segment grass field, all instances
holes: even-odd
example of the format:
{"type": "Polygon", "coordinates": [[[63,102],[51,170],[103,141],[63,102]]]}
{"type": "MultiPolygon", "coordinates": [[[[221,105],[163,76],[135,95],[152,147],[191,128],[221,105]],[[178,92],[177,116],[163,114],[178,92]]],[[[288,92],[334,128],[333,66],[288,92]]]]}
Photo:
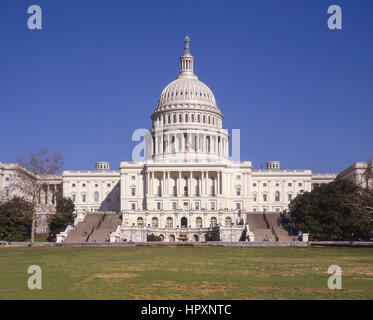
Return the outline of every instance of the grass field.
{"type": "Polygon", "coordinates": [[[373,299],[373,249],[341,248],[258,248],[222,247],[143,247],[97,248],[37,247],[39,248],[0,248],[0,299],[373,299]],[[42,290],[28,290],[27,285],[27,268],[34,263],[42,268],[42,290]],[[339,265],[343,271],[342,290],[331,290],[327,288],[328,270],[329,265],[339,265]]]}

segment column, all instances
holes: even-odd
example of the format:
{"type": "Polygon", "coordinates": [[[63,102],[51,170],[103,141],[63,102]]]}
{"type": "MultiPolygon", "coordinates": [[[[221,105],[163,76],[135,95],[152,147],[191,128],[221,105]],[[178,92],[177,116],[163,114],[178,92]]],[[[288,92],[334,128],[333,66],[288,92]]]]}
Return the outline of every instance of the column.
{"type": "Polygon", "coordinates": [[[146,192],[148,196],[150,189],[150,175],[149,171],[147,171],[146,186],[146,192]]]}
{"type": "Polygon", "coordinates": [[[210,172],[206,171],[206,194],[209,195],[208,185],[209,181],[209,173],[210,172]]]}
{"type": "Polygon", "coordinates": [[[123,195],[126,196],[127,190],[126,175],[128,174],[124,173],[123,174],[123,180],[124,184],[123,189],[123,195]]]}
{"type": "Polygon", "coordinates": [[[192,179],[193,175],[191,170],[189,176],[190,174],[190,177],[188,187],[188,196],[190,197],[192,194],[192,179]]]}
{"type": "Polygon", "coordinates": [[[178,180],[177,194],[180,198],[181,194],[181,171],[177,172],[179,173],[178,180]]]}

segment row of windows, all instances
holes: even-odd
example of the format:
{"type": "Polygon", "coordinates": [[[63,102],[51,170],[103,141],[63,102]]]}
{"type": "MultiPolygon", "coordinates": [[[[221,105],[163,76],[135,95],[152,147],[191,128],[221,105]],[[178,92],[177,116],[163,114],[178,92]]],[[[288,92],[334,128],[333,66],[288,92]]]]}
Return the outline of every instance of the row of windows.
{"type": "MultiPolygon", "coordinates": [[[[95,191],[97,192],[94,192],[93,196],[94,202],[99,202],[100,200],[99,192],[95,191]]],[[[81,202],[85,203],[86,201],[87,203],[87,196],[88,195],[85,194],[81,195],[81,202]]],[[[77,195],[73,194],[72,196],[71,194],[71,200],[74,202],[78,201],[77,200],[77,195]]],[[[106,199],[109,203],[110,201],[110,197],[107,197],[106,199]]]]}
{"type": "MultiPolygon", "coordinates": [[[[276,191],[278,192],[275,192],[274,197],[275,195],[275,201],[277,202],[281,201],[281,199],[280,192],[276,191]]],[[[263,202],[267,202],[268,200],[268,195],[264,193],[263,195],[262,193],[262,198],[263,202]]],[[[292,201],[293,197],[292,194],[288,194],[288,201],[292,201]]],[[[257,196],[255,193],[253,196],[253,201],[256,202],[257,200],[257,196]]]]}
{"type": "MultiPolygon", "coordinates": [[[[218,119],[215,117],[197,114],[198,115],[192,114],[187,114],[178,114],[177,118],[177,114],[173,114],[171,118],[171,114],[165,115],[163,115],[163,120],[162,124],[181,123],[184,122],[188,123],[189,121],[193,123],[195,122],[200,123],[216,125],[218,124],[218,119]]],[[[161,123],[161,116],[159,116],[156,120],[158,125],[160,125],[161,123]]]]}
{"type": "MultiPolygon", "coordinates": [[[[192,90],[190,91],[184,90],[186,91],[181,90],[179,91],[175,91],[175,97],[176,97],[180,96],[181,98],[184,96],[188,96],[197,98],[200,97],[208,98],[210,101],[210,98],[212,98],[209,93],[204,92],[200,91],[198,96],[198,92],[196,91],[195,90],[194,95],[192,90]]],[[[166,98],[174,97],[174,90],[173,92],[172,90],[171,95],[169,91],[167,94],[163,94],[160,98],[160,102],[163,102],[165,99],[166,98]]]]}
{"type": "MultiPolygon", "coordinates": [[[[263,187],[267,187],[267,183],[265,182],[263,182],[262,185],[263,187]]],[[[290,182],[288,183],[288,187],[292,187],[293,184],[290,182]]],[[[300,187],[304,186],[303,185],[302,182],[299,182],[298,185],[300,187]]],[[[256,187],[257,185],[257,183],[253,183],[253,187],[256,187]]],[[[278,187],[281,185],[278,183],[276,183],[275,186],[278,187]]]]}
{"type": "MultiPolygon", "coordinates": [[[[212,201],[211,203],[210,201],[210,209],[212,210],[216,210],[216,202],[212,201]]],[[[200,204],[199,202],[195,202],[194,205],[194,210],[200,210],[200,204]]],[[[178,208],[178,203],[176,202],[172,202],[172,208],[173,210],[177,210],[178,208]]],[[[156,204],[157,206],[157,210],[162,210],[162,204],[161,202],[157,202],[156,204]]],[[[184,210],[188,210],[189,204],[188,202],[184,202],[183,205],[184,210]]],[[[240,210],[241,208],[241,203],[235,203],[235,209],[240,210]]],[[[131,210],[136,210],[136,203],[131,203],[131,210]]]]}
{"type": "MultiPolygon", "coordinates": [[[[195,226],[198,228],[203,228],[203,221],[201,217],[197,217],[195,220],[195,226]]],[[[172,217],[168,217],[166,220],[166,227],[169,228],[173,228],[174,226],[174,222],[172,217]]],[[[159,224],[158,218],[157,217],[153,217],[151,221],[151,227],[154,228],[158,228],[159,224]]],[[[188,226],[188,222],[186,217],[181,218],[181,228],[187,228],[188,226]]],[[[224,221],[225,226],[232,226],[233,222],[231,217],[226,217],[224,221]]],[[[213,227],[217,226],[217,218],[213,216],[210,220],[210,225],[208,226],[213,227]]],[[[144,220],[142,217],[138,217],[137,220],[137,225],[140,226],[144,226],[144,220]]]]}
{"type": "MultiPolygon", "coordinates": [[[[110,185],[112,184],[108,183],[105,185],[109,188],[112,186],[110,185]]],[[[82,183],[82,187],[85,188],[86,188],[86,183],[82,183]]],[[[72,183],[72,187],[75,188],[76,187],[76,183],[72,183]]],[[[99,183],[98,185],[96,182],[95,187],[99,187],[99,183]]]]}

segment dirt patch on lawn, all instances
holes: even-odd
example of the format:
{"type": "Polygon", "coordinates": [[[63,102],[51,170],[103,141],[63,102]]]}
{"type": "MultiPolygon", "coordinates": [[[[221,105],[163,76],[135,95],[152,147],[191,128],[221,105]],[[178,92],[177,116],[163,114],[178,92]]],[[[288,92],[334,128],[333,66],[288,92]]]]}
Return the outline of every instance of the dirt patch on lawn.
{"type": "Polygon", "coordinates": [[[125,279],[137,277],[137,275],[132,273],[101,273],[94,275],[90,278],[101,279],[125,279]]]}

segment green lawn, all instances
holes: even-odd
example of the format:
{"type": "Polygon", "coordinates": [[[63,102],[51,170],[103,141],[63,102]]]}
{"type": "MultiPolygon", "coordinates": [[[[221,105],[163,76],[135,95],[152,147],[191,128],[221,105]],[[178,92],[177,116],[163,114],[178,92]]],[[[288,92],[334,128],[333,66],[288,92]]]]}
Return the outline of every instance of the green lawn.
{"type": "Polygon", "coordinates": [[[40,247],[36,248],[0,248],[0,299],[373,299],[373,249],[341,248],[255,248],[223,247],[143,247],[97,248],[40,247]],[[28,290],[27,285],[27,268],[34,263],[42,268],[42,290],[28,290]],[[330,265],[340,265],[343,273],[342,290],[330,290],[327,286],[328,275],[327,270],[330,265]]]}

